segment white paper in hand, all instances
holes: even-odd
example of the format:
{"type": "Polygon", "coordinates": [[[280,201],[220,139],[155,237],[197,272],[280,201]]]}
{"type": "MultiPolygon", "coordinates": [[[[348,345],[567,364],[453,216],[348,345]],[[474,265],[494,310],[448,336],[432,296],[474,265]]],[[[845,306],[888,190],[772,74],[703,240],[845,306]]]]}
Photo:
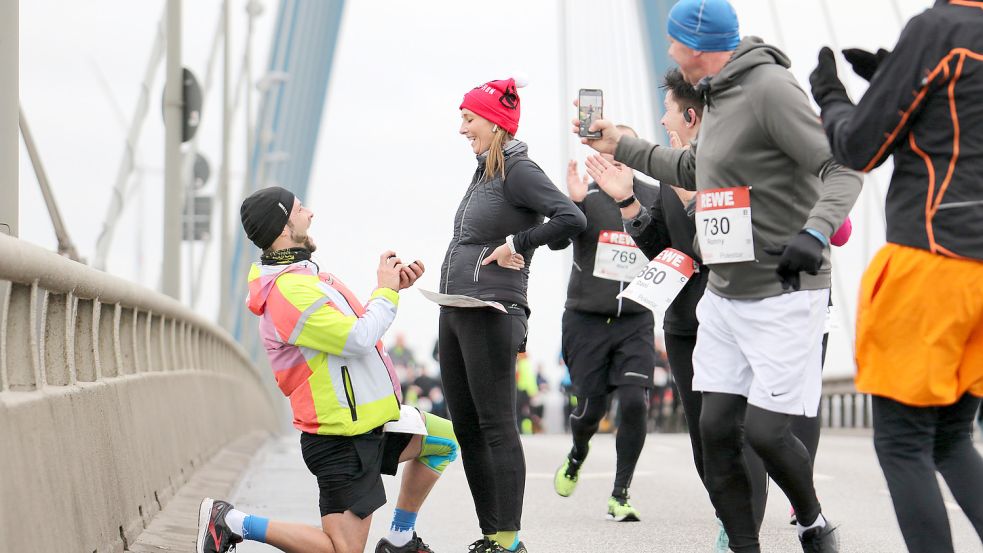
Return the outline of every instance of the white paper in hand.
{"type": "Polygon", "coordinates": [[[439,305],[451,307],[480,308],[490,307],[498,310],[503,313],[507,313],[506,309],[501,303],[493,301],[486,301],[468,296],[461,295],[443,294],[422,289],[419,289],[422,295],[427,299],[439,305]]]}
{"type": "Polygon", "coordinates": [[[665,312],[696,270],[694,259],[679,251],[671,248],[667,248],[654,258],[617,297],[630,299],[656,312],[665,312]]]}
{"type": "Polygon", "coordinates": [[[419,411],[415,408],[407,405],[401,405],[400,414],[400,419],[385,424],[383,428],[384,432],[388,432],[423,435],[428,435],[428,431],[419,411]]]}

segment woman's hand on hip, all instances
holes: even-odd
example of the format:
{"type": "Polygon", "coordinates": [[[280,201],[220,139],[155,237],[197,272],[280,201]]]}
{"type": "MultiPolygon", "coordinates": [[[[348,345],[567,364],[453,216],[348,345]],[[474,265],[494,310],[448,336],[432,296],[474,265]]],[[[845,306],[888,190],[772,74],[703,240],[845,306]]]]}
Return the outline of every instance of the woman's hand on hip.
{"type": "Polygon", "coordinates": [[[480,263],[484,266],[495,262],[501,267],[514,270],[521,270],[525,265],[524,258],[520,253],[512,254],[508,244],[503,244],[498,247],[487,257],[480,263]]]}

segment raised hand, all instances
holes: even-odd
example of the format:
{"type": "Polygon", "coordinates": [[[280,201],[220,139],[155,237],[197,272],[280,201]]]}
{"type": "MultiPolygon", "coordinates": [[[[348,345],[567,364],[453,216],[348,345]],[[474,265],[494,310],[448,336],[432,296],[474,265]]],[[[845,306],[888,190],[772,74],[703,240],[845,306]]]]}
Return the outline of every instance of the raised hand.
{"type": "Polygon", "coordinates": [[[425,268],[422,262],[417,260],[407,265],[403,266],[400,271],[400,290],[408,288],[414,284],[423,274],[425,272],[425,268]]]}
{"type": "Polygon", "coordinates": [[[380,261],[377,270],[377,282],[379,288],[388,288],[397,291],[400,289],[400,272],[403,266],[401,261],[392,250],[388,250],[380,255],[380,261]]]}
{"type": "Polygon", "coordinates": [[[592,155],[587,158],[586,163],[587,171],[590,176],[606,194],[617,202],[619,202],[632,196],[634,188],[634,175],[631,169],[619,163],[614,163],[602,155],[592,155]]]}
{"type": "MultiPolygon", "coordinates": [[[[593,132],[601,131],[601,137],[596,139],[581,137],[581,142],[587,145],[600,153],[614,155],[617,145],[620,140],[622,133],[612,122],[604,119],[597,119],[589,126],[588,131],[593,132]]],[[[579,119],[572,119],[572,132],[579,136],[580,127],[581,125],[579,119]]],[[[575,100],[574,105],[579,107],[579,100],[575,100]]]]}
{"type": "Polygon", "coordinates": [[[586,174],[581,178],[577,169],[577,162],[571,159],[568,164],[567,179],[567,185],[570,199],[575,202],[582,202],[586,196],[589,183],[589,179],[586,174]]]}

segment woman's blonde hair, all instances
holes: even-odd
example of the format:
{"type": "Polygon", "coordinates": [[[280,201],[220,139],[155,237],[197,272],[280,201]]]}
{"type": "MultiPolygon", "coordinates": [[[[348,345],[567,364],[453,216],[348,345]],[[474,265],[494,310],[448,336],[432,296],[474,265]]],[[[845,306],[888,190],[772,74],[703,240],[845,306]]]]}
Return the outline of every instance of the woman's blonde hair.
{"type": "Polygon", "coordinates": [[[491,145],[488,151],[483,178],[486,181],[493,179],[499,173],[504,181],[505,172],[504,148],[514,137],[504,129],[499,126],[493,137],[491,145]]]}

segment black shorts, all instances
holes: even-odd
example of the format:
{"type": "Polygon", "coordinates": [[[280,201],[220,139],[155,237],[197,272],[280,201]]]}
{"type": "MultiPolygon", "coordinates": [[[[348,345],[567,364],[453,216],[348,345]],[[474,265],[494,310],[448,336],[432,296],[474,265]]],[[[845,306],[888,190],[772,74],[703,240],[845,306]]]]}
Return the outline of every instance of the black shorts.
{"type": "Polygon", "coordinates": [[[568,309],[564,313],[562,320],[562,355],[570,373],[574,394],[580,398],[592,397],[607,394],[615,387],[633,385],[651,388],[656,360],[654,341],[654,316],[650,313],[624,315],[620,318],[586,313],[568,309]]]}
{"type": "Polygon", "coordinates": [[[401,454],[413,435],[400,433],[384,433],[380,429],[357,436],[333,436],[302,433],[300,438],[302,455],[311,473],[316,476],[320,492],[319,503],[321,516],[349,511],[364,519],[387,502],[381,474],[395,475],[401,454]]]}

